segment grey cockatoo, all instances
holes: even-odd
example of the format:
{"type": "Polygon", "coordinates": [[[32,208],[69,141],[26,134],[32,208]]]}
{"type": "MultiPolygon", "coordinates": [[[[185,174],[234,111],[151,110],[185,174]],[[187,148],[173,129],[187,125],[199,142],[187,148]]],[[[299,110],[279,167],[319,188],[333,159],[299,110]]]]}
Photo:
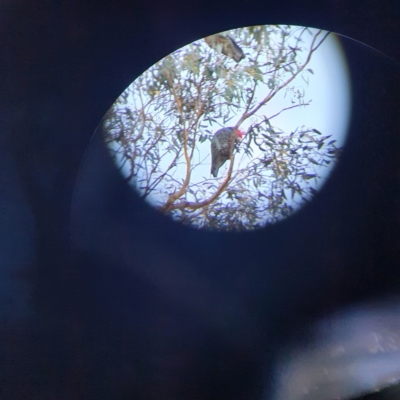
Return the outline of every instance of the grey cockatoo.
{"type": "MultiPolygon", "coordinates": [[[[228,160],[230,156],[229,152],[231,141],[232,134],[234,129],[232,126],[228,128],[223,128],[217,131],[214,135],[211,141],[211,155],[212,159],[211,174],[215,177],[217,177],[220,167],[228,160]]],[[[238,129],[235,130],[236,135],[234,138],[235,143],[238,143],[244,135],[242,131],[238,129]]]]}
{"type": "Polygon", "coordinates": [[[234,61],[239,62],[245,57],[243,51],[240,47],[235,41],[232,37],[219,34],[215,34],[205,38],[206,43],[213,49],[215,50],[219,49],[219,51],[226,56],[233,59],[234,61]]]}

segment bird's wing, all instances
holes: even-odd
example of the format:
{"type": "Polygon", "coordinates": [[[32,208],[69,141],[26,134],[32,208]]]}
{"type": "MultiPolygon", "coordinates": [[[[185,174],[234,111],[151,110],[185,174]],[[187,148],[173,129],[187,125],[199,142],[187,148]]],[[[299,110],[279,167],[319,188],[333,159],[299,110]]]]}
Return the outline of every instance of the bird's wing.
{"type": "Polygon", "coordinates": [[[218,139],[219,138],[214,137],[211,143],[211,156],[212,160],[211,169],[211,174],[215,177],[217,177],[219,168],[220,160],[220,143],[218,139]]]}
{"type": "Polygon", "coordinates": [[[218,131],[214,136],[211,142],[211,146],[212,152],[215,148],[215,151],[219,151],[221,148],[221,138],[218,134],[218,131]]]}
{"type": "Polygon", "coordinates": [[[221,156],[224,158],[229,159],[229,151],[231,142],[232,130],[231,128],[225,128],[221,130],[219,135],[218,136],[218,137],[220,144],[220,148],[219,146],[221,156]]]}

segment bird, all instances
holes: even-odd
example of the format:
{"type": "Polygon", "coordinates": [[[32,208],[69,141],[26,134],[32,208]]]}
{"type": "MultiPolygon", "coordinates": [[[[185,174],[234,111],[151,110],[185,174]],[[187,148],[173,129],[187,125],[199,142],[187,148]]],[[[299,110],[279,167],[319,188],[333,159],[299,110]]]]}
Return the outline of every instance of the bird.
{"type": "Polygon", "coordinates": [[[206,43],[213,49],[216,50],[219,48],[221,53],[230,58],[231,58],[238,63],[245,57],[243,51],[239,45],[235,41],[231,36],[226,36],[219,34],[209,36],[205,38],[206,43]]]}
{"type": "Polygon", "coordinates": [[[233,127],[227,127],[221,129],[214,133],[211,142],[211,156],[212,160],[211,173],[215,178],[218,176],[218,172],[220,168],[230,157],[230,151],[231,139],[233,131],[235,131],[236,135],[234,139],[234,143],[238,143],[244,135],[242,131],[233,127]]]}

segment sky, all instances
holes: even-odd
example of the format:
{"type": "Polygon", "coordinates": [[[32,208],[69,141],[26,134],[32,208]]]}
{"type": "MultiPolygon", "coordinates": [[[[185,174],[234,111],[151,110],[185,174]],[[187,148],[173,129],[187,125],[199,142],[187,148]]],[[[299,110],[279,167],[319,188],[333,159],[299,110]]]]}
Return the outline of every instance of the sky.
{"type": "MultiPolygon", "coordinates": [[[[309,80],[307,85],[299,75],[290,85],[305,89],[305,102],[311,100],[310,104],[304,107],[293,108],[285,111],[271,120],[272,125],[277,127],[286,132],[292,132],[298,127],[303,126],[317,129],[324,135],[333,135],[329,140],[336,139],[337,147],[344,146],[351,113],[351,85],[345,57],[339,39],[332,32],[313,55],[307,67],[313,70],[313,74],[308,74],[309,80]]],[[[198,143],[194,158],[194,164],[202,161],[201,165],[195,168],[192,173],[191,183],[215,179],[210,176],[211,159],[210,152],[210,142],[206,141],[202,143],[198,143]]],[[[285,107],[291,106],[290,95],[285,97],[286,91],[283,89],[260,110],[265,116],[270,117],[279,112],[285,107]]],[[[325,182],[334,164],[326,167],[311,165],[309,173],[316,173],[323,178],[311,184],[318,190],[325,182]]],[[[235,157],[236,167],[242,167],[251,160],[242,152],[235,157]]],[[[266,84],[256,90],[256,98],[261,101],[268,93],[269,89],[266,84]]],[[[174,170],[174,178],[183,179],[185,175],[185,165],[174,170]]],[[[148,197],[149,202],[153,204],[160,204],[166,200],[161,198],[156,194],[152,197],[148,197]]],[[[218,179],[222,181],[229,167],[228,161],[220,170],[218,179]]],[[[304,35],[305,47],[308,48],[311,44],[312,35],[304,35]]],[[[252,122],[250,118],[239,127],[246,132],[252,122]]],[[[254,146],[254,156],[262,153],[254,146]]],[[[169,165],[170,159],[166,156],[164,165],[169,165]]],[[[122,170],[125,175],[129,174],[128,167],[122,170]]],[[[217,125],[210,130],[217,130],[221,128],[217,125]]],[[[234,125],[237,121],[233,119],[229,125],[234,125]]]]}
{"type": "MultiPolygon", "coordinates": [[[[305,107],[291,109],[284,112],[273,119],[271,123],[286,132],[290,132],[302,125],[314,128],[326,135],[332,135],[332,140],[337,139],[336,145],[339,147],[345,144],[351,111],[351,83],[344,53],[337,35],[331,33],[313,55],[307,67],[313,70],[314,74],[309,76],[309,83],[307,87],[299,75],[293,82],[294,86],[305,87],[305,101],[312,100],[310,104],[305,107]]],[[[281,90],[264,108],[265,116],[272,116],[291,104],[287,97],[285,100],[285,91],[281,90]]],[[[322,187],[332,168],[324,167],[317,170],[320,174],[326,178],[319,181],[317,187],[322,187]]],[[[262,99],[269,93],[266,85],[257,91],[258,98],[262,99]]],[[[246,132],[252,121],[246,120],[240,128],[246,132]]],[[[230,166],[227,162],[220,170],[226,172],[230,166]]],[[[305,36],[307,45],[311,45],[311,36],[305,36]]],[[[211,159],[207,158],[204,163],[210,168],[211,159]]],[[[203,147],[207,147],[204,152],[209,151],[209,142],[203,147]]]]}

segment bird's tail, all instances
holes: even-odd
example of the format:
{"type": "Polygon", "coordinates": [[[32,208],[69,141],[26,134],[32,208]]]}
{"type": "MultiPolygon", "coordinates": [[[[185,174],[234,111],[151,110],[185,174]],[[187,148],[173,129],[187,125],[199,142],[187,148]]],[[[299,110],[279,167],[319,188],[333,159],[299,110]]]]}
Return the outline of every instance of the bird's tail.
{"type": "Polygon", "coordinates": [[[214,156],[215,157],[212,157],[211,169],[211,173],[215,179],[217,177],[220,166],[219,164],[220,164],[218,155],[214,156]]]}
{"type": "Polygon", "coordinates": [[[219,168],[218,168],[213,164],[211,168],[211,173],[215,179],[218,175],[218,172],[219,168]]]}

